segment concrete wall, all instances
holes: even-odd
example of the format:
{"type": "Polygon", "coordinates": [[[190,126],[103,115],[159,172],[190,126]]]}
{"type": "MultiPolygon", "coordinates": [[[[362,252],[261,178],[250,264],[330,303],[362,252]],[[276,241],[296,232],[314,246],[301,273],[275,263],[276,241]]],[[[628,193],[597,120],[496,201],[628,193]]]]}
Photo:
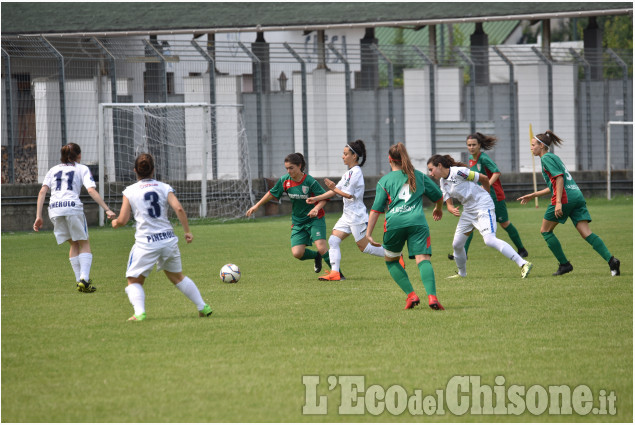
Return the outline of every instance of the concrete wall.
{"type": "MultiPolygon", "coordinates": [[[[17,185],[3,184],[2,189],[1,216],[1,231],[32,231],[32,225],[35,220],[37,196],[41,186],[37,184],[27,185],[17,185]]],[[[597,171],[595,172],[571,172],[573,178],[583,191],[586,197],[606,197],[606,173],[597,171]]],[[[519,196],[533,191],[533,181],[531,173],[503,174],[501,179],[508,199],[513,200],[519,196]]],[[[633,191],[633,172],[629,171],[616,171],[612,173],[612,195],[630,195],[633,191]]],[[[291,213],[291,204],[287,197],[283,197],[280,203],[271,202],[257,212],[257,216],[274,215],[285,215],[291,213]]],[[[89,226],[97,226],[100,209],[83,189],[81,200],[84,204],[85,212],[89,226]]],[[[374,199],[375,188],[380,176],[365,176],[366,191],[365,196],[365,203],[369,209],[374,199]]],[[[258,179],[252,182],[256,199],[260,199],[266,190],[263,181],[258,179]]],[[[327,212],[341,212],[342,207],[341,201],[336,198],[325,207],[327,212]]],[[[53,227],[47,215],[48,196],[43,211],[44,226],[42,230],[52,230],[53,227]]],[[[539,174],[537,177],[539,190],[547,187],[539,174]]],[[[340,175],[329,177],[334,181],[339,181],[340,175]]],[[[322,182],[321,177],[318,181],[322,182]]]]}

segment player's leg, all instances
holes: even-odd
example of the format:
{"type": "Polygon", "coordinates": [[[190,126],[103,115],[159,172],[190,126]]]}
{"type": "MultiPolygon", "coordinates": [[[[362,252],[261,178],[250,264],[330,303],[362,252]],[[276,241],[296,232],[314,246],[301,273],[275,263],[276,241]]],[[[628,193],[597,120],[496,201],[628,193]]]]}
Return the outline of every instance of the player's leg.
{"type": "Polygon", "coordinates": [[[412,228],[407,243],[409,256],[414,256],[418,267],[421,280],[428,295],[429,307],[435,310],[444,310],[443,306],[439,302],[436,295],[436,285],[434,271],[430,261],[431,257],[431,247],[430,232],[428,226],[417,226],[412,228]]]}
{"type": "Polygon", "coordinates": [[[75,275],[76,289],[81,277],[81,269],[78,256],[79,254],[79,247],[77,243],[72,240],[70,230],[64,216],[57,217],[51,217],[50,219],[54,227],[54,235],[59,246],[67,241],[70,245],[69,250],[69,261],[75,275]]]}
{"type": "Polygon", "coordinates": [[[140,275],[136,277],[128,277],[127,280],[128,284],[125,291],[134,310],[134,314],[127,320],[132,321],[141,321],[146,319],[145,306],[145,293],[142,285],[143,285],[146,276],[140,275]]]}
{"type": "Polygon", "coordinates": [[[79,245],[77,241],[73,241],[69,239],[68,241],[70,245],[69,254],[69,261],[73,270],[75,277],[76,285],[79,284],[81,277],[81,267],[78,255],[79,255],[79,245]]]}
{"type": "Polygon", "coordinates": [[[585,220],[581,220],[574,225],[584,240],[592,246],[592,247],[609,265],[612,276],[620,276],[620,261],[612,255],[600,237],[592,232],[589,225],[589,221],[585,220]]]}
{"type": "Polygon", "coordinates": [[[502,228],[507,232],[511,240],[516,247],[518,254],[523,258],[528,256],[528,253],[523,244],[519,234],[516,228],[511,222],[508,217],[508,213],[505,200],[495,201],[495,211],[498,223],[500,223],[502,228]]]}
{"type": "MultiPolygon", "coordinates": [[[[319,280],[324,281],[338,281],[342,280],[340,272],[341,254],[340,245],[342,240],[346,238],[351,233],[347,233],[342,230],[337,230],[337,227],[340,222],[338,221],[328,241],[329,248],[328,255],[330,271],[319,277],[319,280]]],[[[341,229],[342,226],[338,227],[341,229]]]]}
{"type": "Polygon", "coordinates": [[[393,231],[389,230],[384,233],[385,262],[390,274],[393,279],[407,296],[405,309],[411,309],[420,303],[419,298],[415,292],[408,275],[406,271],[399,262],[402,254],[402,250],[407,238],[407,229],[397,229],[393,231]]]}
{"type": "Polygon", "coordinates": [[[145,293],[143,287],[146,278],[149,274],[157,261],[159,256],[159,251],[148,249],[135,243],[131,249],[128,260],[126,273],[127,285],[125,291],[134,310],[134,314],[127,320],[132,321],[140,321],[145,320],[146,316],[145,303],[145,293]]]}
{"type": "Polygon", "coordinates": [[[467,256],[465,249],[465,244],[469,236],[472,235],[474,228],[474,224],[477,220],[478,216],[476,212],[469,212],[463,211],[459,219],[455,232],[452,245],[453,247],[453,257],[458,269],[457,274],[449,277],[450,278],[456,278],[465,277],[467,274],[466,268],[467,256]]]}
{"type": "Polygon", "coordinates": [[[547,209],[544,216],[540,231],[549,248],[557,260],[559,265],[557,271],[551,275],[555,276],[565,274],[573,271],[573,267],[567,258],[558,239],[553,232],[555,228],[560,222],[564,223],[566,220],[566,216],[564,219],[560,219],[555,216],[555,205],[550,205],[547,209]]]}

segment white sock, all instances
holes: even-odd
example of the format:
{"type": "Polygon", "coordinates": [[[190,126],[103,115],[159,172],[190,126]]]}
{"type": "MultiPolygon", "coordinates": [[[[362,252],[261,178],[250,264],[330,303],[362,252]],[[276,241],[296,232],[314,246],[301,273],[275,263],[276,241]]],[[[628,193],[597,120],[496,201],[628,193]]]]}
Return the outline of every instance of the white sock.
{"type": "Polygon", "coordinates": [[[484,241],[487,246],[495,249],[502,253],[506,257],[515,262],[521,268],[527,261],[525,260],[506,242],[497,238],[496,238],[495,234],[490,234],[484,237],[484,241]]]}
{"type": "Polygon", "coordinates": [[[190,278],[186,276],[182,281],[175,285],[183,294],[195,304],[198,311],[202,311],[205,306],[205,303],[196,285],[190,278]]]}
{"type": "Polygon", "coordinates": [[[142,285],[137,283],[133,283],[128,285],[125,290],[128,296],[129,300],[132,305],[134,309],[134,314],[137,315],[145,313],[145,294],[142,285]]]}
{"type": "Polygon", "coordinates": [[[458,274],[464,277],[467,275],[466,269],[467,255],[465,249],[465,244],[468,238],[465,234],[459,233],[454,235],[453,244],[453,251],[454,259],[458,269],[458,274]]]}
{"type": "Polygon", "coordinates": [[[341,255],[340,244],[342,240],[338,236],[331,235],[328,241],[330,249],[329,250],[329,254],[331,266],[332,271],[340,271],[341,255]]]}
{"type": "Polygon", "coordinates": [[[93,257],[92,253],[83,253],[78,255],[80,266],[81,271],[80,274],[80,278],[88,281],[90,278],[90,271],[93,257]]]}
{"type": "Polygon", "coordinates": [[[373,246],[372,244],[368,243],[363,252],[364,253],[377,256],[380,257],[384,257],[385,255],[383,246],[373,246]]]}
{"type": "Polygon", "coordinates": [[[79,259],[76,255],[76,257],[70,257],[69,260],[75,275],[76,282],[79,282],[81,278],[81,269],[79,259]]]}

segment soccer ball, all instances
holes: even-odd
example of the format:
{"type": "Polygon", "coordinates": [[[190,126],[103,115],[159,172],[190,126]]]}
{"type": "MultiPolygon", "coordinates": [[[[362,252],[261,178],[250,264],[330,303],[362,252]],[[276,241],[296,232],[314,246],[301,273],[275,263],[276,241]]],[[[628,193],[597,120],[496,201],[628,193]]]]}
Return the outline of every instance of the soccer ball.
{"type": "Polygon", "coordinates": [[[230,263],[223,266],[220,271],[220,277],[223,282],[228,283],[235,283],[239,281],[241,276],[240,270],[238,266],[230,263]]]}

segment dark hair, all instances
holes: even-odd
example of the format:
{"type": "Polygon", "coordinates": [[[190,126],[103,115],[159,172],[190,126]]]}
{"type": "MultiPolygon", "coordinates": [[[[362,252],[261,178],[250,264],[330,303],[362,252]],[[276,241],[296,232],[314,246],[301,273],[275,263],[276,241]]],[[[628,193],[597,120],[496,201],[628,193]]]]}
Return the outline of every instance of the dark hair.
{"type": "Polygon", "coordinates": [[[360,139],[358,139],[353,142],[348,143],[347,146],[351,152],[357,156],[358,165],[361,167],[363,166],[366,160],[366,151],[364,142],[360,139]]]}
{"type": "Polygon", "coordinates": [[[406,174],[408,178],[408,182],[411,192],[415,193],[416,189],[416,178],[414,173],[415,169],[410,159],[407,151],[405,145],[401,142],[389,147],[389,157],[394,163],[401,164],[402,171],[406,174]]]}
{"type": "Polygon", "coordinates": [[[560,146],[563,142],[563,140],[561,139],[550,130],[547,130],[545,133],[536,135],[535,138],[547,146],[560,146]]]}
{"type": "Polygon", "coordinates": [[[155,169],[154,160],[151,154],[147,153],[142,153],[137,156],[135,161],[135,165],[134,169],[139,179],[142,179],[151,177],[155,169]]]}
{"type": "Polygon", "coordinates": [[[286,156],[284,160],[285,163],[288,162],[295,165],[299,167],[302,172],[304,172],[306,165],[306,163],[303,154],[296,152],[298,153],[293,153],[286,156]]]}
{"type": "Polygon", "coordinates": [[[497,141],[497,137],[484,135],[479,132],[469,135],[466,140],[472,139],[476,140],[482,150],[489,150],[493,148],[497,141]]]}
{"type": "Polygon", "coordinates": [[[69,143],[61,148],[61,163],[67,163],[76,162],[78,157],[81,153],[81,149],[78,144],[73,143],[69,143]]]}
{"type": "Polygon", "coordinates": [[[455,161],[450,155],[442,155],[436,154],[429,158],[427,164],[432,163],[433,166],[437,166],[440,164],[445,168],[449,168],[452,166],[461,166],[466,167],[467,165],[463,163],[455,161]]]}

